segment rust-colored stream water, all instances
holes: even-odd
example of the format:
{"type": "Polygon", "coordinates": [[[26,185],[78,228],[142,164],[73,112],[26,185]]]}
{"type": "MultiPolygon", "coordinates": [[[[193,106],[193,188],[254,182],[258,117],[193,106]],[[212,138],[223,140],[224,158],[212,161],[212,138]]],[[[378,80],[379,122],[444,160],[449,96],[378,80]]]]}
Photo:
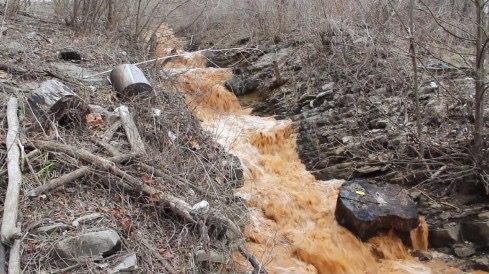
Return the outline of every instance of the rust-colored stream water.
{"type": "MultiPolygon", "coordinates": [[[[247,247],[263,264],[269,273],[461,273],[443,263],[423,264],[408,255],[407,249],[394,233],[374,238],[367,243],[361,242],[346,229],[338,225],[334,218],[334,211],[339,188],[342,180],[318,181],[305,169],[297,154],[296,137],[290,121],[259,117],[251,115],[249,110],[242,109],[237,98],[223,87],[223,83],[232,76],[228,69],[205,68],[206,60],[200,54],[190,54],[183,58],[167,63],[166,67],[176,78],[177,88],[186,94],[187,102],[193,109],[195,115],[200,118],[205,129],[212,133],[218,142],[241,159],[245,172],[245,185],[235,192],[246,200],[251,212],[251,222],[246,228],[247,247]]],[[[427,226],[423,226],[411,234],[417,248],[427,249],[427,226]]],[[[229,272],[238,272],[250,270],[249,263],[237,253],[234,264],[230,266],[229,272]]]]}

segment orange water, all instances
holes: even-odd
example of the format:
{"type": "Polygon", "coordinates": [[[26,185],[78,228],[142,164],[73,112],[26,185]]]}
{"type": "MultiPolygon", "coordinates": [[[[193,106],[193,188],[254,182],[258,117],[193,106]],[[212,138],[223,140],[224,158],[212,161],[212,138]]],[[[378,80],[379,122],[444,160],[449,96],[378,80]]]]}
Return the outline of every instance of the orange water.
{"type": "MultiPolygon", "coordinates": [[[[250,224],[246,226],[247,247],[263,264],[269,273],[447,273],[451,269],[444,264],[424,265],[408,255],[407,249],[393,232],[373,238],[367,243],[362,242],[335,221],[334,213],[337,196],[342,180],[318,181],[307,170],[298,157],[296,145],[296,137],[290,121],[259,117],[250,115],[248,110],[243,110],[235,96],[223,87],[223,82],[231,76],[231,72],[225,69],[205,68],[202,64],[196,67],[171,73],[176,77],[176,86],[186,94],[187,101],[197,117],[201,119],[205,129],[211,132],[219,143],[241,159],[245,172],[245,185],[236,191],[236,195],[243,197],[247,202],[251,212],[250,224]]],[[[427,225],[423,218],[419,227],[411,233],[414,247],[423,250],[427,250],[427,225]]],[[[235,263],[229,271],[244,271],[252,269],[246,260],[236,254],[235,263]]]]}

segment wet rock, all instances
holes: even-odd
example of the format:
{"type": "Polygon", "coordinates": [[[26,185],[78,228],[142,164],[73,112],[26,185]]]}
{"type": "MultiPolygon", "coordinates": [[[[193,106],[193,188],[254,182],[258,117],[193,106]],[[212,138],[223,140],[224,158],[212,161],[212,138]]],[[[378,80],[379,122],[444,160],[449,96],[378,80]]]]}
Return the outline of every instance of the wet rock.
{"type": "Polygon", "coordinates": [[[123,259],[123,260],[108,272],[112,274],[133,273],[135,273],[138,268],[137,261],[138,263],[136,254],[131,254],[123,259]]]}
{"type": "Polygon", "coordinates": [[[485,256],[482,256],[474,258],[471,260],[473,264],[472,267],[473,269],[485,271],[489,271],[489,258],[486,254],[485,256]]]}
{"type": "Polygon", "coordinates": [[[456,223],[451,223],[443,225],[441,228],[430,229],[429,238],[430,247],[435,248],[439,248],[449,246],[461,241],[460,240],[460,231],[461,225],[456,223]]]}
{"type": "Polygon", "coordinates": [[[36,229],[35,229],[34,233],[37,234],[48,234],[59,233],[67,230],[71,227],[69,225],[60,223],[59,224],[55,224],[47,226],[43,226],[36,229]]]}
{"type": "Polygon", "coordinates": [[[407,232],[417,227],[419,224],[416,205],[412,199],[408,196],[407,192],[397,185],[387,185],[383,187],[379,187],[369,183],[365,180],[345,182],[341,187],[336,206],[335,217],[339,224],[345,227],[364,241],[375,235],[382,230],[391,229],[407,232]]]}
{"type": "Polygon", "coordinates": [[[428,252],[420,250],[415,250],[410,253],[411,255],[412,256],[417,258],[421,261],[431,261],[433,258],[433,256],[428,252]]]}
{"type": "Polygon", "coordinates": [[[116,231],[110,229],[95,232],[91,232],[65,239],[57,243],[55,247],[55,252],[61,259],[73,259],[90,256],[108,256],[120,249],[121,240],[116,231]]]}
{"type": "Polygon", "coordinates": [[[465,240],[470,241],[479,245],[484,246],[489,246],[489,221],[474,221],[470,222],[467,222],[463,224],[462,229],[462,235],[464,239],[465,240]]]}
{"type": "Polygon", "coordinates": [[[254,92],[258,88],[259,84],[255,79],[240,75],[241,76],[234,75],[231,79],[226,81],[224,85],[228,90],[239,96],[254,92]]]}
{"type": "Polygon", "coordinates": [[[466,243],[462,244],[455,244],[453,247],[453,251],[455,255],[462,258],[471,256],[472,255],[476,253],[475,247],[473,244],[469,243],[466,243]]]}
{"type": "Polygon", "coordinates": [[[91,214],[85,215],[78,218],[73,221],[72,224],[73,226],[77,227],[84,224],[88,224],[93,222],[103,217],[103,215],[99,213],[93,213],[91,214]]]}

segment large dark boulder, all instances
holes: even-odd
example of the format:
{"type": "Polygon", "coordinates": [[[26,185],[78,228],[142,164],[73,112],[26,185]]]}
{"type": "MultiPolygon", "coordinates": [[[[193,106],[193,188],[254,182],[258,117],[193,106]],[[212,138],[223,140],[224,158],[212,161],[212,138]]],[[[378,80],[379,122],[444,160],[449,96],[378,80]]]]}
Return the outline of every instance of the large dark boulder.
{"type": "Polygon", "coordinates": [[[258,87],[259,86],[258,81],[250,77],[249,79],[246,75],[234,75],[231,79],[227,80],[224,85],[228,90],[234,93],[238,96],[241,96],[250,93],[254,92],[258,87]]]}
{"type": "Polygon", "coordinates": [[[419,221],[416,205],[404,189],[397,185],[387,185],[382,188],[363,180],[345,182],[341,187],[337,202],[335,214],[336,219],[340,225],[344,226],[361,239],[366,240],[382,231],[389,229],[394,229],[398,231],[407,232],[415,228],[419,225],[419,221]]]}

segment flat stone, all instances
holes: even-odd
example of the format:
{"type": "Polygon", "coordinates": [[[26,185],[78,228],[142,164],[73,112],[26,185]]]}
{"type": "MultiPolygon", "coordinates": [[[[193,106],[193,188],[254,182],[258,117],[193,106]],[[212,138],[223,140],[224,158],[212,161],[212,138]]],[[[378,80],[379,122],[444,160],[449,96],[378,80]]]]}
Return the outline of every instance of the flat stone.
{"type": "Polygon", "coordinates": [[[489,246],[489,221],[474,221],[470,222],[467,222],[463,224],[462,229],[462,233],[463,239],[477,244],[483,246],[489,246]]]}
{"type": "Polygon", "coordinates": [[[348,229],[363,240],[366,240],[384,230],[393,229],[406,232],[410,231],[419,225],[419,221],[416,205],[404,189],[397,185],[387,185],[383,187],[379,187],[369,183],[365,180],[358,180],[356,181],[347,181],[342,185],[337,201],[335,216],[338,223],[348,229]]]}
{"type": "Polygon", "coordinates": [[[71,77],[76,79],[81,80],[92,85],[102,85],[108,81],[101,75],[95,76],[88,78],[83,78],[98,73],[86,68],[81,67],[77,64],[66,62],[54,62],[50,64],[57,69],[60,74],[67,77],[71,77]]]}
{"type": "Polygon", "coordinates": [[[195,253],[195,257],[197,262],[203,262],[205,261],[215,263],[225,264],[227,261],[226,257],[225,255],[212,250],[208,252],[207,252],[203,250],[200,250],[195,253]]]}
{"type": "Polygon", "coordinates": [[[43,226],[36,229],[35,230],[34,232],[37,234],[48,234],[59,233],[67,230],[71,227],[69,225],[60,223],[61,224],[55,224],[47,226],[43,226]]]}
{"type": "Polygon", "coordinates": [[[125,257],[123,260],[108,272],[111,274],[134,273],[135,273],[138,268],[137,262],[138,262],[136,254],[132,254],[130,255],[125,257]]]}
{"type": "Polygon", "coordinates": [[[85,215],[78,218],[73,221],[72,224],[73,226],[77,227],[84,224],[88,224],[93,222],[103,217],[103,215],[99,213],[93,213],[91,214],[85,215]]]}
{"type": "Polygon", "coordinates": [[[438,228],[430,229],[429,234],[429,241],[430,247],[434,248],[438,248],[450,246],[456,243],[460,242],[461,238],[460,237],[460,233],[461,225],[456,223],[450,223],[443,226],[444,227],[438,228]]]}
{"type": "Polygon", "coordinates": [[[113,254],[120,248],[121,240],[117,232],[111,229],[86,233],[81,235],[68,238],[57,243],[55,247],[55,251],[58,256],[63,259],[74,259],[82,257],[95,256],[107,256],[113,254]]]}

